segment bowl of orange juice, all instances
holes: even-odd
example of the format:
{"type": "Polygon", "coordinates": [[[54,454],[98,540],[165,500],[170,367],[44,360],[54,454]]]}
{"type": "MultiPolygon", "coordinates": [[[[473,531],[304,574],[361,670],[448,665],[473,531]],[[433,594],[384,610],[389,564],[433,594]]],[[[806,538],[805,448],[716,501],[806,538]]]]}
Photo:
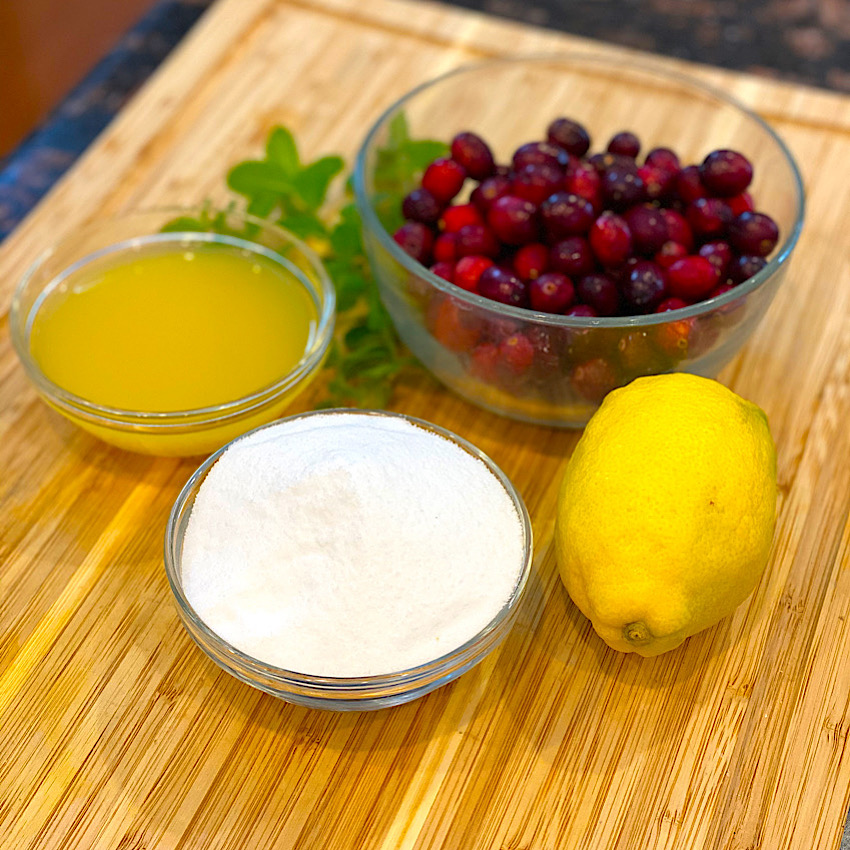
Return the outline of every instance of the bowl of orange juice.
{"type": "Polygon", "coordinates": [[[316,376],[326,356],[333,333],[335,302],[334,287],[316,254],[298,238],[279,227],[233,210],[212,214],[202,209],[162,209],[128,213],[89,225],[45,251],[27,271],[14,293],[10,314],[12,342],[27,373],[46,403],[80,427],[121,449],[157,455],[184,456],[208,454],[240,434],[280,416],[316,376]]]}

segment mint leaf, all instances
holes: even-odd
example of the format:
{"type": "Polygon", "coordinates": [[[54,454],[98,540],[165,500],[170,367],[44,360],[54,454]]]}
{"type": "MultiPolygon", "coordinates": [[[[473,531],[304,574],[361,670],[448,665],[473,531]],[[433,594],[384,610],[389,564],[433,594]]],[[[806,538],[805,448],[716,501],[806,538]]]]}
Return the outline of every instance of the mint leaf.
{"type": "Polygon", "coordinates": [[[266,159],[278,165],[286,175],[295,175],[301,166],[296,143],[292,134],[288,129],[281,126],[276,126],[272,130],[268,138],[266,146],[266,159]]]}
{"type": "Polygon", "coordinates": [[[228,174],[227,181],[229,187],[240,194],[244,195],[250,199],[262,194],[272,193],[277,194],[289,194],[292,190],[292,185],[288,176],[281,166],[273,162],[263,161],[247,161],[234,166],[228,174]]]}
{"type": "Polygon", "coordinates": [[[316,210],[321,206],[325,199],[328,188],[333,178],[342,171],[344,164],[343,160],[337,156],[327,156],[319,159],[304,168],[294,175],[292,182],[293,187],[309,209],[316,210]]]}

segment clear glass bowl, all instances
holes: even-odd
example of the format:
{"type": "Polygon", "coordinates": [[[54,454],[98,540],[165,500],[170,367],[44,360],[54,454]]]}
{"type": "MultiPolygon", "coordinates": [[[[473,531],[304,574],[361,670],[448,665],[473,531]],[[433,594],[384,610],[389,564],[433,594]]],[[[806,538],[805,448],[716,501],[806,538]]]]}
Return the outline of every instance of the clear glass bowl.
{"type": "Polygon", "coordinates": [[[615,62],[586,54],[491,61],[454,70],[413,90],[391,106],[371,128],[358,154],[354,184],[367,249],[385,304],[405,344],[437,378],[471,402],[512,418],[554,426],[579,427],[585,424],[607,391],[642,375],[678,370],[713,377],[736,353],[764,315],[786,273],[803,221],[804,205],[802,180],[791,153],[773,130],[754,113],[714,88],[649,63],[615,62]],[[404,114],[411,138],[449,141],[461,130],[475,131],[489,142],[498,162],[506,162],[519,144],[544,138],[549,122],[562,115],[583,123],[592,137],[591,152],[603,149],[614,133],[628,128],[641,138],[643,152],[657,146],[673,147],[684,163],[698,163],[714,148],[734,148],[748,156],[754,164],[752,191],[758,209],[769,213],[780,226],[780,243],[761,272],[723,295],[674,312],[626,317],[595,318],[556,316],[499,304],[449,283],[407,256],[380,222],[379,211],[414,187],[410,184],[387,187],[376,180],[376,165],[393,142],[393,121],[404,114]],[[531,337],[537,353],[533,367],[519,378],[499,363],[476,362],[471,353],[474,344],[502,339],[506,329],[531,337]]]}
{"type": "MultiPolygon", "coordinates": [[[[483,463],[502,485],[512,501],[520,520],[523,544],[523,555],[512,595],[487,626],[466,643],[428,663],[392,674],[359,678],[322,677],[288,671],[265,663],[239,650],[215,633],[195,612],[183,591],[181,562],[184,536],[194,501],[208,472],[228,446],[222,448],[207,459],[190,478],[173,505],[165,531],[164,558],[166,572],[182,622],[190,635],[204,653],[226,671],[247,684],[289,702],[309,707],[345,711],[380,709],[408,702],[450,682],[477,664],[499,644],[514,623],[518,606],[529,576],[533,549],[531,524],[523,500],[510,481],[488,456],[464,439],[431,423],[401,414],[376,411],[337,409],[311,412],[289,417],[281,422],[333,415],[391,416],[403,419],[450,441],[483,463]]],[[[258,430],[277,427],[280,423],[271,423],[258,430]]]]}
{"type": "MultiPolygon", "coordinates": [[[[165,456],[191,456],[209,453],[244,432],[278,417],[310,383],[323,364],[333,333],[335,314],[335,290],[319,258],[303,242],[285,230],[267,222],[230,210],[211,216],[203,209],[169,208],[130,212],[89,225],[44,252],[24,275],[13,296],[10,312],[11,337],[16,351],[28,375],[46,402],[69,420],[104,441],[130,451],[165,456]],[[301,359],[290,371],[254,393],[213,406],[176,411],[114,409],[79,396],[54,383],[43,372],[31,353],[30,338],[33,319],[52,289],[71,268],[114,256],[130,255],[156,240],[168,240],[188,249],[203,243],[229,244],[262,255],[279,264],[302,285],[315,305],[318,321],[301,359]],[[203,230],[172,229],[174,221],[204,220],[203,230]],[[161,232],[167,224],[170,232],[161,232]]],[[[172,367],[179,371],[181,363],[175,362],[172,367]]]]}

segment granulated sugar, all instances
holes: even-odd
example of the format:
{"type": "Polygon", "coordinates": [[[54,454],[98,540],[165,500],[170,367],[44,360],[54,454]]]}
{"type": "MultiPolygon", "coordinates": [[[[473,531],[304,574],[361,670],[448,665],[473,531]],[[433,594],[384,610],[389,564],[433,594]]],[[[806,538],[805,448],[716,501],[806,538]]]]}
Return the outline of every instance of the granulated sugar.
{"type": "Polygon", "coordinates": [[[234,443],[213,466],[200,488],[187,527],[181,561],[185,596],[202,620],[219,636],[257,660],[295,672],[334,677],[356,677],[397,672],[431,661],[470,640],[491,621],[511,596],[524,564],[522,522],[508,493],[486,466],[454,443],[398,417],[336,412],[283,422],[234,443]]]}

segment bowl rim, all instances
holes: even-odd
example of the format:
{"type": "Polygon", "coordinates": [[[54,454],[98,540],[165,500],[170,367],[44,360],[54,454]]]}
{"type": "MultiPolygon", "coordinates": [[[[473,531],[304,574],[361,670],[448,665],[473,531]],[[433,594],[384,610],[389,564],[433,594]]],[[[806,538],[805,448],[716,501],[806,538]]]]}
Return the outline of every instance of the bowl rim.
{"type": "Polygon", "coordinates": [[[579,51],[564,51],[510,56],[465,63],[421,83],[397,99],[381,113],[368,132],[357,153],[352,179],[356,203],[364,222],[390,255],[407,270],[440,291],[470,305],[496,312],[507,317],[568,328],[592,328],[647,327],[667,322],[690,319],[737,301],[759,288],[788,260],[799,238],[805,216],[805,198],[804,185],[798,165],[788,146],[773,128],[753,110],[718,87],[671,68],[659,61],[626,57],[604,57],[579,51]],[[588,317],[553,314],[503,304],[466,290],[437,275],[408,255],[384,228],[370,203],[366,186],[367,157],[379,132],[407,103],[426,90],[458,76],[503,67],[528,63],[604,65],[608,70],[622,68],[663,78],[682,87],[692,87],[707,96],[737,110],[756,124],[774,141],[789,167],[796,197],[794,222],[775,254],[760,271],[729,291],[689,306],[671,311],[630,316],[588,317]]]}
{"type": "Polygon", "coordinates": [[[488,653],[495,644],[486,643],[501,637],[499,630],[509,628],[529,579],[533,557],[533,532],[529,514],[521,496],[507,476],[493,460],[476,446],[456,433],[428,421],[400,412],[374,409],[330,408],[297,413],[257,427],[236,437],[207,458],[193,473],[181,490],[172,506],[165,529],[163,550],[166,575],[181,617],[188,620],[193,628],[187,630],[200,647],[209,654],[192,629],[196,630],[217,650],[224,653],[237,664],[240,675],[258,673],[272,677],[280,689],[277,693],[286,694],[286,686],[324,698],[361,699],[370,697],[373,691],[390,695],[416,688],[441,673],[448,674],[458,665],[469,662],[483,647],[488,653]],[[404,670],[371,676],[353,677],[318,676],[289,670],[264,662],[237,648],[212,630],[190,604],[183,590],[181,570],[182,543],[191,507],[206,475],[221,456],[234,444],[261,431],[316,417],[341,415],[401,419],[428,432],[447,439],[481,462],[503,487],[516,511],[522,534],[523,554],[513,591],[501,608],[481,630],[461,645],[428,662],[404,670]]]}
{"type": "MultiPolygon", "coordinates": [[[[316,278],[312,279],[294,263],[275,250],[249,239],[207,231],[167,231],[125,237],[95,250],[76,260],[46,282],[25,314],[22,303],[25,290],[33,277],[59,248],[75,238],[80,231],[72,231],[42,251],[24,272],[13,293],[9,314],[10,331],[14,348],[26,372],[39,391],[62,411],[102,426],[158,431],[218,425],[229,419],[248,415],[274,401],[320,365],[330,345],[334,330],[336,298],[335,288],[318,255],[303,241],[280,225],[232,208],[223,210],[228,220],[237,219],[240,223],[258,226],[280,236],[304,256],[316,278]],[[214,405],[170,411],[145,411],[103,405],[69,391],[47,377],[35,361],[29,349],[29,336],[33,319],[50,288],[76,270],[111,253],[119,254],[134,246],[160,242],[178,242],[187,240],[240,247],[278,263],[294,276],[316,302],[318,320],[304,353],[296,364],[276,381],[244,396],[214,405]]],[[[91,220],[80,229],[86,232],[95,232],[112,224],[148,216],[177,217],[210,212],[207,207],[162,206],[127,210],[107,218],[91,220]]]]}

